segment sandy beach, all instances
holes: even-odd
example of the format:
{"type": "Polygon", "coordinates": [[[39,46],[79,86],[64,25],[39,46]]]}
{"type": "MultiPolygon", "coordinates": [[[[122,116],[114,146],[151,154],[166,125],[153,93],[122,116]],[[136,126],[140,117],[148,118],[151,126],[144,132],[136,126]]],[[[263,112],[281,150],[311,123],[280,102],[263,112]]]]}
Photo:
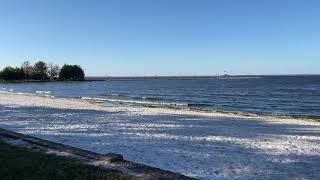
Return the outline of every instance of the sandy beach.
{"type": "Polygon", "coordinates": [[[20,93],[0,92],[0,127],[54,141],[101,153],[111,152],[123,154],[126,159],[152,166],[181,173],[185,175],[203,179],[226,178],[254,178],[315,179],[320,176],[320,122],[300,119],[267,117],[244,116],[237,114],[230,114],[214,112],[201,112],[175,109],[139,107],[103,107],[91,101],[78,99],[70,99],[46,97],[20,93]]]}

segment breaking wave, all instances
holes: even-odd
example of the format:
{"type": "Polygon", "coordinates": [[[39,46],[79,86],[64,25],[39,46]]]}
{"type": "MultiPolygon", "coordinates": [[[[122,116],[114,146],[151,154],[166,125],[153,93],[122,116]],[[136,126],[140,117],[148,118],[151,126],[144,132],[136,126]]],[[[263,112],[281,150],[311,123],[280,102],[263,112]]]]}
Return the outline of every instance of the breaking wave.
{"type": "Polygon", "coordinates": [[[215,109],[212,108],[212,105],[204,103],[189,103],[171,102],[149,101],[133,100],[113,99],[103,98],[81,97],[82,100],[98,102],[102,103],[102,107],[104,102],[115,104],[123,104],[137,106],[151,107],[158,108],[166,108],[183,109],[188,111],[203,112],[209,112],[227,114],[232,115],[251,117],[271,117],[284,118],[305,119],[310,119],[319,121],[320,117],[318,116],[308,116],[292,115],[272,114],[268,114],[253,112],[230,111],[215,109]],[[205,107],[210,107],[211,105],[211,108],[202,108],[205,107]]]}
{"type": "Polygon", "coordinates": [[[125,104],[140,105],[150,107],[187,107],[190,105],[186,103],[170,102],[150,101],[132,100],[115,99],[101,98],[81,97],[81,98],[81,99],[86,100],[96,101],[101,102],[109,102],[117,104],[125,104]]]}
{"type": "Polygon", "coordinates": [[[51,94],[53,92],[49,91],[35,91],[36,94],[51,94]]]}

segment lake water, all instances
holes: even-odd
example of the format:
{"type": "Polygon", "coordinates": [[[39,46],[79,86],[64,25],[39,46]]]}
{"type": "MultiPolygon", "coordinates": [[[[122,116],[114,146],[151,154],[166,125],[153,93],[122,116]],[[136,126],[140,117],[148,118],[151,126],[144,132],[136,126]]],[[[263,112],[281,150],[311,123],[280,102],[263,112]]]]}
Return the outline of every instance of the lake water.
{"type": "Polygon", "coordinates": [[[212,78],[205,79],[181,80],[157,79],[113,80],[103,81],[92,81],[68,83],[59,82],[55,83],[32,83],[0,84],[0,90],[4,91],[23,92],[60,97],[95,99],[104,105],[131,106],[158,106],[172,108],[179,108],[220,111],[251,113],[267,115],[273,115],[307,117],[320,118],[320,76],[261,76],[257,78],[214,79],[212,78]]]}
{"type": "MultiPolygon", "coordinates": [[[[52,96],[70,98],[81,98],[92,99],[105,106],[128,106],[127,111],[119,110],[115,108],[104,108],[108,111],[55,108],[49,106],[43,107],[30,107],[13,101],[18,99],[4,100],[0,104],[0,127],[6,129],[60,143],[103,154],[110,152],[121,154],[128,160],[202,179],[289,179],[313,179],[320,176],[320,122],[290,118],[249,117],[239,116],[206,116],[195,113],[191,115],[187,113],[191,109],[261,114],[266,115],[278,115],[320,118],[320,76],[263,76],[258,78],[178,80],[153,79],[145,80],[116,80],[66,83],[62,82],[54,83],[40,83],[0,84],[0,91],[22,92],[36,94],[40,96],[52,96]],[[162,108],[160,113],[152,112],[153,108],[130,108],[130,106],[150,106],[186,109],[176,114],[162,108]]],[[[34,97],[26,96],[19,96],[34,103],[34,97]]]]}

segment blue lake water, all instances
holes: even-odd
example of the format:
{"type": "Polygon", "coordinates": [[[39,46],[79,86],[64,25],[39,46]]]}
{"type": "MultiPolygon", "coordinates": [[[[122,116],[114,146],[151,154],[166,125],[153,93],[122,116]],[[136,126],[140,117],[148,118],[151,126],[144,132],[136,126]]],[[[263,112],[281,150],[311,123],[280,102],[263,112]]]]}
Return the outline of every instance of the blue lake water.
{"type": "MultiPolygon", "coordinates": [[[[254,179],[266,177],[273,179],[285,179],[289,177],[304,179],[311,179],[319,176],[319,131],[319,123],[312,121],[293,121],[289,123],[281,118],[274,121],[267,121],[268,118],[258,118],[248,119],[237,116],[223,116],[219,117],[167,114],[147,113],[143,111],[132,113],[121,111],[106,111],[27,107],[16,105],[0,105],[0,127],[6,129],[25,134],[103,154],[110,152],[121,154],[128,160],[202,179],[254,179]]],[[[307,117],[320,119],[320,76],[262,76],[258,78],[208,79],[187,80],[169,79],[88,81],[82,82],[20,83],[0,84],[0,91],[32,93],[41,96],[52,96],[68,98],[85,98],[95,100],[101,105],[110,106],[148,106],[190,109],[261,114],[266,115],[277,115],[307,117]]]]}
{"type": "Polygon", "coordinates": [[[150,79],[120,80],[92,81],[68,83],[61,82],[53,83],[16,83],[0,84],[0,90],[5,91],[35,93],[41,95],[49,95],[58,97],[75,98],[99,98],[105,105],[144,106],[148,106],[205,110],[214,110],[230,112],[239,112],[260,114],[267,115],[278,115],[291,116],[320,118],[320,76],[261,76],[257,78],[216,79],[215,78],[186,80],[178,79],[150,79]]]}

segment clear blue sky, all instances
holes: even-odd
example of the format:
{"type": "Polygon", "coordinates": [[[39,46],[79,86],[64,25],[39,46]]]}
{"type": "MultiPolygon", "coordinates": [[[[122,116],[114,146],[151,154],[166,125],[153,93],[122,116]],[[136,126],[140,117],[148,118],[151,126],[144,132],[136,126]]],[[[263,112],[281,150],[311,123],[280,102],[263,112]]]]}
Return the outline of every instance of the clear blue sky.
{"type": "Polygon", "coordinates": [[[320,0],[189,0],[73,0],[0,0],[0,68],[9,65],[17,66],[27,59],[33,61],[43,59],[48,62],[55,62],[61,65],[65,63],[82,65],[88,75],[156,75],[213,75],[227,70],[231,74],[320,74],[320,0]]]}

